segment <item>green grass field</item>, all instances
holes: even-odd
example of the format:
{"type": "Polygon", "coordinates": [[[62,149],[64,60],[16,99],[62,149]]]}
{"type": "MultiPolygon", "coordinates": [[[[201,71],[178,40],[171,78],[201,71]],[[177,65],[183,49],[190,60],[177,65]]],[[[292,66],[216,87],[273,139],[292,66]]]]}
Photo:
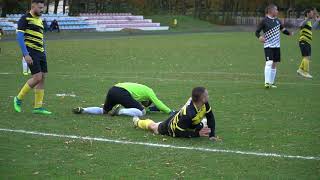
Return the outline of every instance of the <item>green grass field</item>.
{"type": "MultiPolygon", "coordinates": [[[[278,89],[264,90],[263,85],[264,59],[262,45],[257,40],[252,32],[232,32],[228,33],[212,33],[165,35],[129,36],[109,38],[64,39],[47,41],[49,72],[46,85],[45,106],[55,114],[51,116],[32,115],[33,93],[28,94],[23,104],[23,113],[18,114],[13,112],[12,99],[28,78],[22,75],[21,64],[21,56],[17,43],[13,41],[0,41],[1,51],[0,60],[0,128],[70,135],[97,137],[123,141],[167,144],[177,146],[181,146],[246,151],[261,153],[273,153],[287,155],[320,157],[320,95],[320,32],[314,33],[312,72],[314,80],[306,80],[296,76],[296,70],[300,60],[300,54],[297,44],[297,37],[282,36],[282,62],[278,69],[278,89]],[[104,102],[106,90],[116,83],[125,81],[143,83],[153,88],[161,99],[172,108],[177,109],[186,102],[193,87],[201,85],[207,87],[209,91],[211,104],[214,108],[217,126],[216,134],[223,138],[223,142],[213,143],[204,138],[190,139],[177,139],[161,136],[155,136],[145,131],[133,129],[130,117],[118,117],[75,115],[70,112],[73,106],[96,106],[104,102]],[[76,97],[56,97],[62,93],[74,93],[76,97]]],[[[0,131],[0,179],[154,179],[320,179],[320,161],[292,158],[262,156],[154,147],[139,145],[122,144],[34,135],[0,131]]],[[[167,115],[159,113],[146,115],[157,121],[165,120],[167,115]]]]}

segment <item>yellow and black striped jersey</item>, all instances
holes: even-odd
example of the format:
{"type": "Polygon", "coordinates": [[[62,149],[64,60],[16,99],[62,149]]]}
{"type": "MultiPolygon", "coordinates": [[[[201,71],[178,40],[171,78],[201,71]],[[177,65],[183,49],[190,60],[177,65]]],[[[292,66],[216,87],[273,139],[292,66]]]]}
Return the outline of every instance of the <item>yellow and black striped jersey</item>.
{"type": "Polygon", "coordinates": [[[205,117],[207,118],[207,122],[208,126],[211,130],[210,137],[215,136],[215,121],[213,113],[209,103],[204,104],[199,110],[193,103],[190,98],[188,101],[175,116],[173,116],[170,122],[169,127],[169,131],[173,137],[199,137],[199,130],[201,130],[203,126],[201,122],[201,120],[205,117]]]}
{"type": "Polygon", "coordinates": [[[32,13],[27,13],[21,17],[18,23],[17,33],[19,31],[24,33],[24,37],[25,37],[24,41],[26,46],[37,51],[44,52],[44,44],[43,40],[44,36],[43,33],[44,31],[43,22],[41,18],[37,16],[30,14],[32,13]]]}
{"type": "Polygon", "coordinates": [[[303,41],[308,43],[311,44],[312,40],[312,29],[313,25],[312,24],[312,20],[310,19],[306,19],[302,24],[300,28],[300,31],[299,42],[303,41]]]}

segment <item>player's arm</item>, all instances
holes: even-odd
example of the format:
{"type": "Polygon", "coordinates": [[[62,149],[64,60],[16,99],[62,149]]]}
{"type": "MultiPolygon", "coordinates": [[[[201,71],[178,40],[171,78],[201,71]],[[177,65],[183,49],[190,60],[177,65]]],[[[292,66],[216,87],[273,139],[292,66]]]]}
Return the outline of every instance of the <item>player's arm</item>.
{"type": "Polygon", "coordinates": [[[24,36],[26,28],[28,23],[26,19],[27,18],[23,16],[18,22],[18,26],[16,32],[17,36],[16,37],[19,45],[22,52],[23,56],[28,56],[29,54],[29,53],[25,44],[24,40],[24,36]]]}
{"type": "Polygon", "coordinates": [[[308,20],[307,18],[303,20],[299,25],[300,28],[304,27],[306,24],[308,20]]]}
{"type": "Polygon", "coordinates": [[[43,38],[43,46],[45,55],[47,55],[47,48],[45,43],[45,41],[46,43],[45,38],[43,38]]]}
{"type": "Polygon", "coordinates": [[[191,126],[192,124],[192,118],[187,114],[180,117],[179,118],[179,122],[177,124],[175,131],[175,135],[178,137],[190,138],[195,137],[200,137],[199,131],[197,130],[194,131],[188,130],[191,126]]]}
{"type": "Polygon", "coordinates": [[[158,99],[156,95],[152,89],[150,89],[148,93],[149,98],[156,107],[161,111],[168,114],[171,112],[171,109],[166,106],[163,102],[158,99]]]}
{"type": "Polygon", "coordinates": [[[315,18],[315,23],[313,24],[313,28],[316,29],[319,24],[320,20],[320,16],[316,8],[314,8],[315,15],[314,20],[315,18]]]}
{"type": "Polygon", "coordinates": [[[315,21],[312,26],[313,29],[316,29],[318,26],[320,21],[320,17],[317,17],[315,20],[315,21]]]}
{"type": "Polygon", "coordinates": [[[215,137],[215,119],[212,109],[209,104],[210,103],[206,103],[206,110],[207,110],[206,114],[208,129],[209,127],[211,131],[209,135],[209,138],[214,137],[215,137]]]}
{"type": "Polygon", "coordinates": [[[259,40],[261,42],[265,42],[265,40],[264,36],[260,34],[264,27],[264,20],[262,20],[258,25],[256,31],[255,30],[255,35],[259,40]]]}
{"type": "Polygon", "coordinates": [[[288,31],[284,26],[282,22],[280,25],[280,30],[281,30],[283,34],[290,36],[294,35],[293,34],[293,32],[288,31]]]}

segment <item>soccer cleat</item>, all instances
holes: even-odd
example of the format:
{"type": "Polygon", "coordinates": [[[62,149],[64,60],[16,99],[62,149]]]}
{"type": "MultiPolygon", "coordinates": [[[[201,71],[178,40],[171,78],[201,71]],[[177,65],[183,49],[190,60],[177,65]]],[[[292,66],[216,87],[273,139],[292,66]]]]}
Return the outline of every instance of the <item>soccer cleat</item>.
{"type": "Polygon", "coordinates": [[[135,116],[134,118],[133,116],[133,123],[134,127],[138,127],[138,121],[140,120],[139,117],[135,116]]]}
{"type": "Polygon", "coordinates": [[[303,71],[302,69],[298,69],[297,71],[298,75],[299,75],[305,78],[312,79],[313,78],[312,75],[311,75],[307,72],[303,71]]]}
{"type": "Polygon", "coordinates": [[[301,70],[303,69],[298,69],[297,72],[297,74],[303,77],[305,77],[305,71],[301,70]]]}
{"type": "Polygon", "coordinates": [[[44,108],[34,108],[32,112],[33,114],[37,114],[50,115],[53,113],[49,111],[44,108]]]}
{"type": "Polygon", "coordinates": [[[305,76],[305,78],[312,79],[313,78],[312,75],[311,75],[308,73],[306,73],[305,76]]]}
{"type": "Polygon", "coordinates": [[[20,113],[21,111],[21,107],[22,101],[17,98],[19,97],[14,97],[14,107],[15,111],[20,113]]]}
{"type": "Polygon", "coordinates": [[[272,84],[268,86],[270,86],[270,88],[276,88],[278,87],[274,84],[272,84]]]}
{"type": "Polygon", "coordinates": [[[115,106],[114,106],[111,111],[110,111],[107,113],[111,116],[115,116],[118,115],[119,112],[121,108],[121,105],[119,104],[115,106]]]}
{"type": "Polygon", "coordinates": [[[269,83],[265,83],[264,87],[267,89],[269,89],[271,87],[269,83]]]}
{"type": "Polygon", "coordinates": [[[83,114],[81,113],[85,110],[81,107],[76,107],[78,108],[73,108],[72,111],[74,114],[83,114]]]}

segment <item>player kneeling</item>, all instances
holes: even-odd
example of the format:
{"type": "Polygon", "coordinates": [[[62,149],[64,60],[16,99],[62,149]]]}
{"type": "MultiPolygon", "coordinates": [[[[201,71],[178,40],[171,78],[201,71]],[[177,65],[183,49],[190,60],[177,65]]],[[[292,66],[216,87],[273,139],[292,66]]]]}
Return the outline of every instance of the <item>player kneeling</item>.
{"type": "Polygon", "coordinates": [[[115,85],[108,91],[105,102],[103,108],[99,107],[89,107],[85,108],[79,107],[73,109],[74,114],[108,114],[112,116],[118,115],[137,116],[141,117],[146,114],[146,108],[147,106],[149,111],[161,111],[169,114],[174,112],[169,108],[161,101],[157,97],[153,90],[145,85],[134,83],[126,82],[128,83],[119,83],[115,85]],[[154,106],[150,107],[152,103],[154,106]]]}
{"type": "Polygon", "coordinates": [[[149,119],[141,120],[137,117],[133,117],[133,122],[134,126],[145,130],[149,130],[156,134],[172,136],[173,137],[183,137],[187,138],[196,137],[209,137],[210,140],[214,141],[219,140],[215,135],[215,120],[214,115],[210,106],[208,102],[208,91],[203,87],[197,87],[192,90],[192,96],[180,111],[171,116],[165,121],[157,123],[149,119]],[[207,123],[208,127],[205,127],[201,121],[205,116],[207,119],[207,123]]]}

